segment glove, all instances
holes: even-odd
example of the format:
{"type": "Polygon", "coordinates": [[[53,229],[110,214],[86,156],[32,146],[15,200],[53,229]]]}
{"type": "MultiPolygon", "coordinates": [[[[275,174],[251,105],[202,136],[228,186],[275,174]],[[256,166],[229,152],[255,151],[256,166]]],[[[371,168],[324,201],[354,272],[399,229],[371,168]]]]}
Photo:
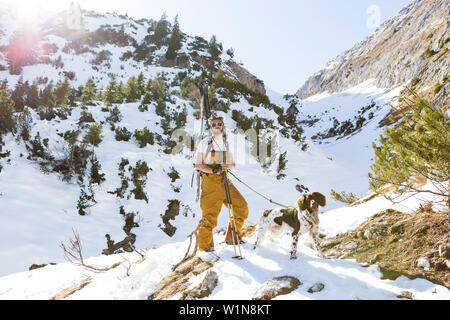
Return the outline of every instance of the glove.
{"type": "Polygon", "coordinates": [[[212,166],[214,165],[209,165],[209,166],[212,170],[213,174],[216,174],[221,171],[222,167],[221,169],[221,164],[215,164],[217,165],[212,166]]]}
{"type": "Polygon", "coordinates": [[[218,164],[214,166],[212,170],[214,174],[217,174],[220,170],[221,172],[222,166],[220,164],[218,164]]]}

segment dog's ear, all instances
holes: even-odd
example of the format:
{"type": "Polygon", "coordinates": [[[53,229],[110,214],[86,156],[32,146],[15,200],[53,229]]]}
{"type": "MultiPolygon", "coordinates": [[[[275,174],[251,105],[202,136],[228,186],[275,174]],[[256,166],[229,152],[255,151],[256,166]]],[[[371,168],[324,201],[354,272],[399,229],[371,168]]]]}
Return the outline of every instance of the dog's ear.
{"type": "Polygon", "coordinates": [[[267,217],[272,211],[272,209],[268,210],[265,210],[263,214],[264,217],[267,217]]]}
{"type": "Polygon", "coordinates": [[[317,201],[318,204],[323,207],[326,207],[326,197],[322,194],[318,192],[313,192],[312,194],[312,198],[316,201],[317,201]]]}
{"type": "Polygon", "coordinates": [[[306,209],[308,205],[306,202],[307,202],[307,198],[306,195],[302,195],[297,201],[297,206],[299,207],[300,211],[302,211],[306,210],[306,209]]]}

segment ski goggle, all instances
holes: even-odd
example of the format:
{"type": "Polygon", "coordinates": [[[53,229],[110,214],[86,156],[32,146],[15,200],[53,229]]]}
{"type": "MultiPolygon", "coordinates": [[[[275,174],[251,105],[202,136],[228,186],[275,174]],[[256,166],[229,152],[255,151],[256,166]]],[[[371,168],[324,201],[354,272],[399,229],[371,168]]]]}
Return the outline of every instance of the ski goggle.
{"type": "Polygon", "coordinates": [[[218,122],[220,123],[212,123],[211,125],[213,128],[217,126],[218,127],[222,127],[223,126],[223,122],[218,122]]]}

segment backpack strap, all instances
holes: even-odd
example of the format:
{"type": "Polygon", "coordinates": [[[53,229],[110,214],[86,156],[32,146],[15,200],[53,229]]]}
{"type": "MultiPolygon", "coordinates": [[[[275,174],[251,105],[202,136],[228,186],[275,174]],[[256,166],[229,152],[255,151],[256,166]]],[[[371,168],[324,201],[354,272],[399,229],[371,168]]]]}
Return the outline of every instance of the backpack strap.
{"type": "Polygon", "coordinates": [[[210,137],[208,143],[205,153],[205,159],[207,156],[211,151],[213,147],[213,139],[214,138],[210,137]]]}
{"type": "Polygon", "coordinates": [[[229,151],[229,146],[227,138],[227,136],[224,131],[223,135],[224,143],[226,152],[228,153],[229,151]]]}
{"type": "MultiPolygon", "coordinates": [[[[206,158],[208,154],[212,151],[213,147],[213,136],[209,137],[208,144],[205,153],[205,158],[206,158]]],[[[229,145],[227,139],[227,135],[225,134],[223,134],[224,143],[226,152],[228,153],[229,149],[229,145]]]]}

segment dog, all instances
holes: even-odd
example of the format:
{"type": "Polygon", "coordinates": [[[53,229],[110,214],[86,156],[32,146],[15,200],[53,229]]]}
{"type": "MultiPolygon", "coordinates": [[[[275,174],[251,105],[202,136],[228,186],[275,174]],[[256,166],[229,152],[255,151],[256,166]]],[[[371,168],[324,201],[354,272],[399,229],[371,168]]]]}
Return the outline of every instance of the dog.
{"type": "Polygon", "coordinates": [[[312,239],[313,247],[321,258],[327,258],[322,252],[319,241],[319,206],[326,207],[326,197],[322,194],[318,192],[312,192],[301,196],[296,203],[298,208],[292,209],[277,208],[270,210],[266,210],[261,217],[259,221],[257,239],[254,245],[254,249],[259,246],[268,232],[272,235],[279,235],[285,230],[292,231],[292,241],[290,253],[290,259],[297,259],[297,245],[299,236],[309,232],[312,239]]]}

